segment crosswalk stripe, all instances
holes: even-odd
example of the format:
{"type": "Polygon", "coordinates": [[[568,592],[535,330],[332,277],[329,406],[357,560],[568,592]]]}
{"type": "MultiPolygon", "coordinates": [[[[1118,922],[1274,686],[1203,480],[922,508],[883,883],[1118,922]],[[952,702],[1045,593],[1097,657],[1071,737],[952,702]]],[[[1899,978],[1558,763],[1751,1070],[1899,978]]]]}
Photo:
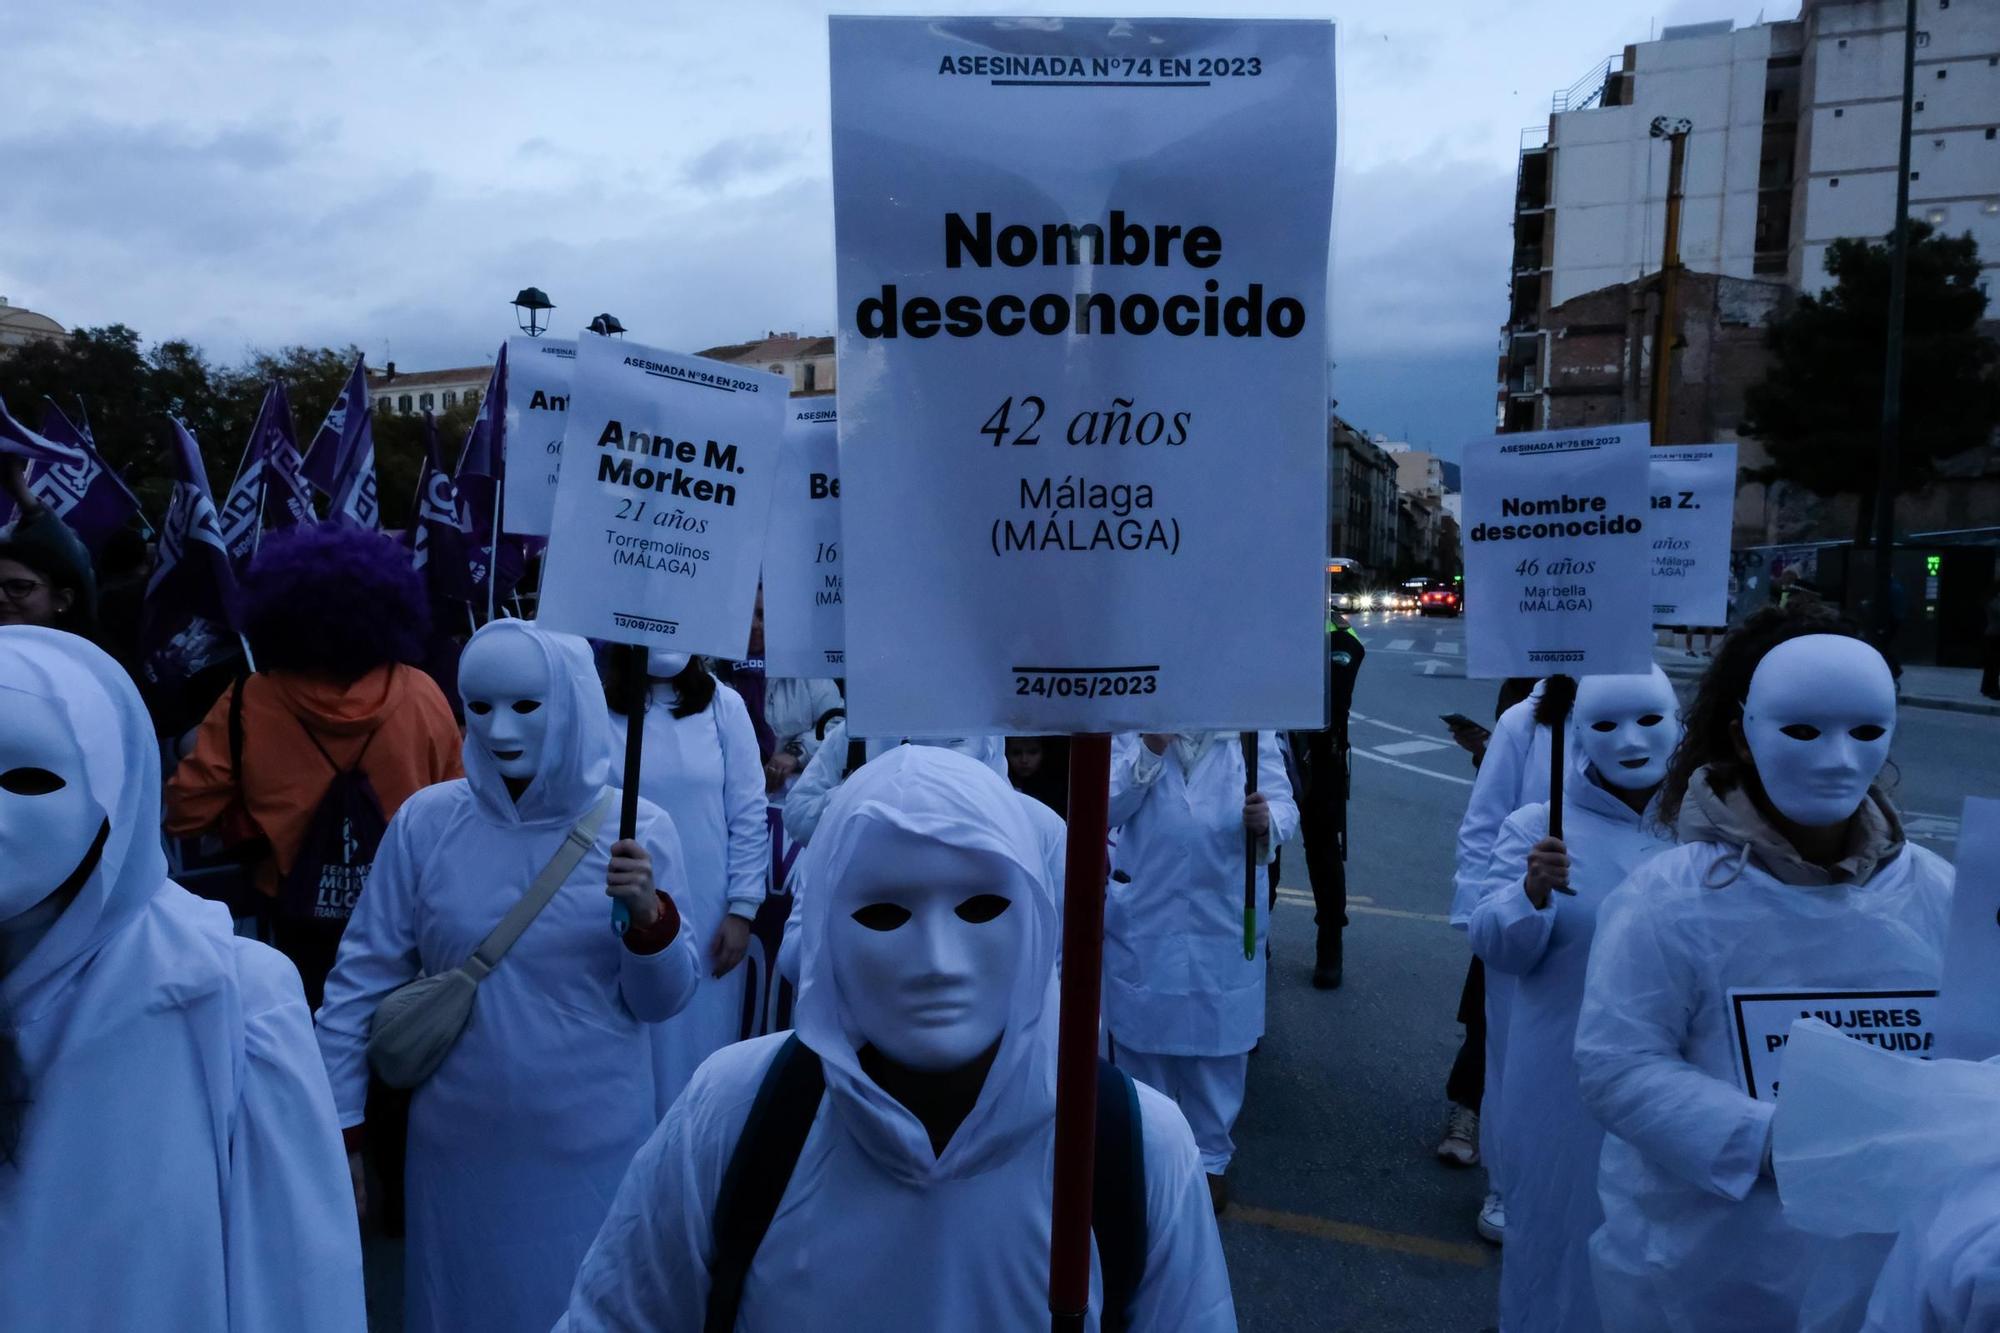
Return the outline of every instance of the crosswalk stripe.
{"type": "Polygon", "coordinates": [[[1415,739],[1372,747],[1376,753],[1383,755],[1396,756],[1420,753],[1433,750],[1450,748],[1449,743],[1425,739],[1415,739]]]}

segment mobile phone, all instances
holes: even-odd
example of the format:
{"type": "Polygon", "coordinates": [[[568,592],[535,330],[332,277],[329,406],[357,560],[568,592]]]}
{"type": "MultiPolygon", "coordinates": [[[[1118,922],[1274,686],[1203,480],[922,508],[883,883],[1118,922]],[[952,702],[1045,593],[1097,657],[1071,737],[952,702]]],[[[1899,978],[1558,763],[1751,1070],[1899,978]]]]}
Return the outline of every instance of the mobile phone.
{"type": "Polygon", "coordinates": [[[1441,719],[1450,727],[1455,729],[1463,727],[1472,728],[1478,728],[1480,724],[1463,714],[1454,712],[1439,715],[1441,719]]]}

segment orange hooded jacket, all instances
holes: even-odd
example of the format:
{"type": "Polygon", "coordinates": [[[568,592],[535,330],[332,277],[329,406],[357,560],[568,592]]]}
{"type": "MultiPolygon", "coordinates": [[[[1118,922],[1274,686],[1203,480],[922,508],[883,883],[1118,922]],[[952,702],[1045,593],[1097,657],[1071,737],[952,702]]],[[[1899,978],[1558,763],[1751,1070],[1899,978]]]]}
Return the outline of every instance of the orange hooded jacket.
{"type": "Polygon", "coordinates": [[[391,664],[375,668],[349,684],[289,671],[251,675],[243,684],[241,773],[234,771],[228,730],[233,685],[212,707],[198,729],[196,743],[167,783],[164,825],[169,835],[189,837],[215,830],[232,840],[263,835],[273,853],[256,870],[257,887],[271,895],[295,858],[335,772],[328,759],[346,768],[360,755],[361,765],[389,819],[409,796],[425,786],[463,776],[461,734],[443,694],[425,672],[407,665],[391,664]]]}

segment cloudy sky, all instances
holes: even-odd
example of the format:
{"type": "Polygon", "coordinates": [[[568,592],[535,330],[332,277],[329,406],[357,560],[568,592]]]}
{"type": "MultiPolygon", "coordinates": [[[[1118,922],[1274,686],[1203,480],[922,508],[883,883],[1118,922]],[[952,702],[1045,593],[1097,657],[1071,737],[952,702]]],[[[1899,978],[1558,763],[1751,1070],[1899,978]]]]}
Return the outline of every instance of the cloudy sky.
{"type": "MultiPolygon", "coordinates": [[[[1230,1],[868,5],[740,0],[638,4],[348,0],[340,5],[83,0],[0,6],[0,47],[7,64],[0,122],[0,294],[72,326],[127,322],[150,340],[187,336],[227,362],[254,346],[352,343],[407,370],[481,363],[513,326],[508,298],[531,282],[552,294],[560,326],[609,309],[649,343],[687,350],[783,330],[830,332],[834,318],[825,19],[827,11],[1228,14],[1230,1]]],[[[1760,15],[1752,0],[1425,0],[1341,5],[1259,0],[1249,12],[1332,17],[1340,23],[1340,123],[1333,256],[1335,394],[1350,421],[1456,455],[1458,440],[1491,430],[1498,325],[1504,313],[1512,183],[1520,129],[1545,122],[1551,94],[1659,25],[1760,15]]],[[[1794,17],[1797,3],[1778,0],[1767,17],[1794,17]]]]}

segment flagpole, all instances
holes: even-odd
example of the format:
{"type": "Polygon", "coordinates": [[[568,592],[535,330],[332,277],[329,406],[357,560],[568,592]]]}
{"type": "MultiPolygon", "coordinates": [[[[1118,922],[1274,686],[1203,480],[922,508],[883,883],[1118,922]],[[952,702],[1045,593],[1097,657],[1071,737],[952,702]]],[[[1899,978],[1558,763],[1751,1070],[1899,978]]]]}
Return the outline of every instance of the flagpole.
{"type": "Polygon", "coordinates": [[[502,500],[503,487],[501,478],[495,477],[491,534],[488,565],[487,619],[489,623],[496,617],[495,603],[501,542],[502,500]]]}
{"type": "Polygon", "coordinates": [[[1103,733],[1071,736],[1058,1042],[1049,1303],[1053,1333],[1081,1333],[1088,1313],[1097,1114],[1097,1078],[1111,738],[1103,733]]]}

